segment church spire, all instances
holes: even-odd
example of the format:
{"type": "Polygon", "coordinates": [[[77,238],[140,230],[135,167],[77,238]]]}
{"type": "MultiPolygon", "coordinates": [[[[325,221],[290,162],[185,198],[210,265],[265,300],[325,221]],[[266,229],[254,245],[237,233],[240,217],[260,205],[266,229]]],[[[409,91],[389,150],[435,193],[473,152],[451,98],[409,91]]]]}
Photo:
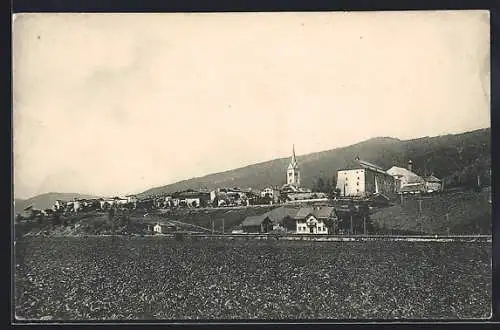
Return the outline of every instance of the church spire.
{"type": "Polygon", "coordinates": [[[293,143],[292,149],[293,147],[292,152],[292,164],[295,164],[296,162],[296,158],[294,145],[293,143]]]}

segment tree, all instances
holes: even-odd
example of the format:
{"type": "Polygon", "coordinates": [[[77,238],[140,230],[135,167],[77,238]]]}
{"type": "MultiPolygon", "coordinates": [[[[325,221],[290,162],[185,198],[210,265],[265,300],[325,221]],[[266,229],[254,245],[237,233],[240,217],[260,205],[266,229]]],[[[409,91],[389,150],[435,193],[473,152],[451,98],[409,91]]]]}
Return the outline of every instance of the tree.
{"type": "Polygon", "coordinates": [[[319,192],[324,192],[325,190],[325,184],[324,180],[320,177],[320,179],[319,177],[316,184],[316,188],[315,190],[319,192]]]}

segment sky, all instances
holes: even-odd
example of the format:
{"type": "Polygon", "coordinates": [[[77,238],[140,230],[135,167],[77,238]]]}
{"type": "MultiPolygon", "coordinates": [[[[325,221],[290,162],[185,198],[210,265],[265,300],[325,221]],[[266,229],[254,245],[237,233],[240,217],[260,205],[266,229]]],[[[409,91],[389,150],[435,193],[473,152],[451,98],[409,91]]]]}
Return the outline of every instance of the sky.
{"type": "Polygon", "coordinates": [[[48,192],[75,192],[106,196],[140,192],[149,188],[291,155],[292,143],[298,155],[350,145],[377,136],[388,136],[403,139],[458,133],[490,126],[490,74],[489,13],[485,11],[422,11],[417,12],[230,13],[110,14],[17,14],[13,21],[13,99],[14,197],[25,198],[48,192]]]}

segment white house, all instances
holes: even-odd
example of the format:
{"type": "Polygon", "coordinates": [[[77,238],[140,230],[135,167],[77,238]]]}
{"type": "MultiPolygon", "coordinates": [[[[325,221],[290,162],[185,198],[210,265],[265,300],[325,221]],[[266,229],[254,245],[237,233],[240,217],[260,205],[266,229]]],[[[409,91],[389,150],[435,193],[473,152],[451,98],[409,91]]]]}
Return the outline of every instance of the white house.
{"type": "Polygon", "coordinates": [[[79,200],[75,200],[73,203],[73,211],[76,213],[81,209],[81,205],[82,206],[80,201],[79,200]]]}
{"type": "Polygon", "coordinates": [[[54,204],[53,209],[56,210],[63,209],[65,207],[65,203],[64,202],[60,200],[56,200],[54,204]]]}
{"type": "Polygon", "coordinates": [[[272,198],[274,194],[274,189],[272,188],[266,188],[261,191],[261,197],[265,197],[267,195],[272,198]]]}
{"type": "Polygon", "coordinates": [[[153,228],[153,230],[156,234],[157,233],[161,234],[162,232],[162,226],[160,224],[156,224],[153,228]]]}
{"type": "Polygon", "coordinates": [[[127,203],[137,203],[138,199],[135,195],[129,195],[125,196],[125,198],[127,201],[127,203]]]}
{"type": "Polygon", "coordinates": [[[333,207],[322,206],[324,207],[305,207],[300,209],[294,217],[296,221],[296,233],[301,234],[328,234],[328,228],[326,223],[325,223],[328,219],[335,220],[336,218],[335,212],[333,207]]]}

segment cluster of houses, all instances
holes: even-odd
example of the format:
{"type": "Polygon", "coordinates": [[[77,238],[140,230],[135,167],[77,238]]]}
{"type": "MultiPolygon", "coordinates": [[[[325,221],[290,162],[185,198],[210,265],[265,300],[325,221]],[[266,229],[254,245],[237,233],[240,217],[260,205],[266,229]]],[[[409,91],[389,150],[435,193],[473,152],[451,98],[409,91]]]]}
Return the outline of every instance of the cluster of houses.
{"type": "MultiPolygon", "coordinates": [[[[211,191],[207,190],[187,190],[171,194],[157,195],[140,199],[134,195],[128,195],[124,197],[89,199],[75,199],[71,201],[56,201],[52,209],[47,211],[79,212],[91,210],[105,210],[111,207],[124,207],[134,209],[140,207],[145,209],[166,208],[233,207],[237,206],[286,204],[262,215],[247,217],[236,231],[248,233],[259,233],[280,230],[304,234],[328,234],[337,218],[335,207],[328,206],[329,197],[324,192],[316,192],[301,186],[301,177],[300,168],[293,148],[291,160],[286,170],[286,183],[282,186],[268,187],[262,190],[234,188],[219,188],[211,191]],[[304,204],[309,206],[301,208],[304,204]],[[323,206],[310,206],[311,204],[323,206]]],[[[387,201],[392,200],[397,194],[413,194],[437,192],[443,190],[443,182],[434,176],[422,177],[414,172],[411,159],[406,168],[394,166],[387,170],[375,164],[362,160],[357,157],[350,166],[337,170],[336,191],[335,199],[361,200],[382,198],[387,201]]],[[[158,223],[154,230],[161,233],[161,228],[158,223]]]]}
{"type": "MultiPolygon", "coordinates": [[[[124,197],[102,198],[87,199],[75,198],[71,201],[56,200],[52,208],[52,211],[58,211],[68,213],[76,213],[94,210],[106,210],[110,208],[115,206],[122,207],[129,207],[133,208],[137,207],[138,200],[136,196],[132,195],[128,195],[124,197]]],[[[48,210],[43,210],[42,212],[48,213],[48,210]]]]}
{"type": "MultiPolygon", "coordinates": [[[[362,160],[357,157],[351,165],[337,171],[337,181],[336,185],[337,197],[351,200],[368,199],[376,200],[381,198],[387,201],[393,199],[395,195],[430,193],[442,191],[444,187],[442,181],[433,175],[423,177],[413,172],[413,164],[409,159],[407,168],[394,166],[387,170],[375,164],[362,160]]],[[[333,206],[312,206],[297,208],[283,206],[258,216],[251,216],[244,219],[240,227],[233,233],[265,233],[275,229],[300,234],[328,234],[334,230],[338,220],[337,211],[333,206]]],[[[324,194],[312,192],[300,187],[300,171],[294,152],[287,170],[287,182],[280,192],[286,192],[288,196],[295,196],[297,201],[311,200],[310,197],[313,193],[319,202],[328,198],[324,194]]],[[[288,202],[293,202],[293,197],[288,202]]]]}

